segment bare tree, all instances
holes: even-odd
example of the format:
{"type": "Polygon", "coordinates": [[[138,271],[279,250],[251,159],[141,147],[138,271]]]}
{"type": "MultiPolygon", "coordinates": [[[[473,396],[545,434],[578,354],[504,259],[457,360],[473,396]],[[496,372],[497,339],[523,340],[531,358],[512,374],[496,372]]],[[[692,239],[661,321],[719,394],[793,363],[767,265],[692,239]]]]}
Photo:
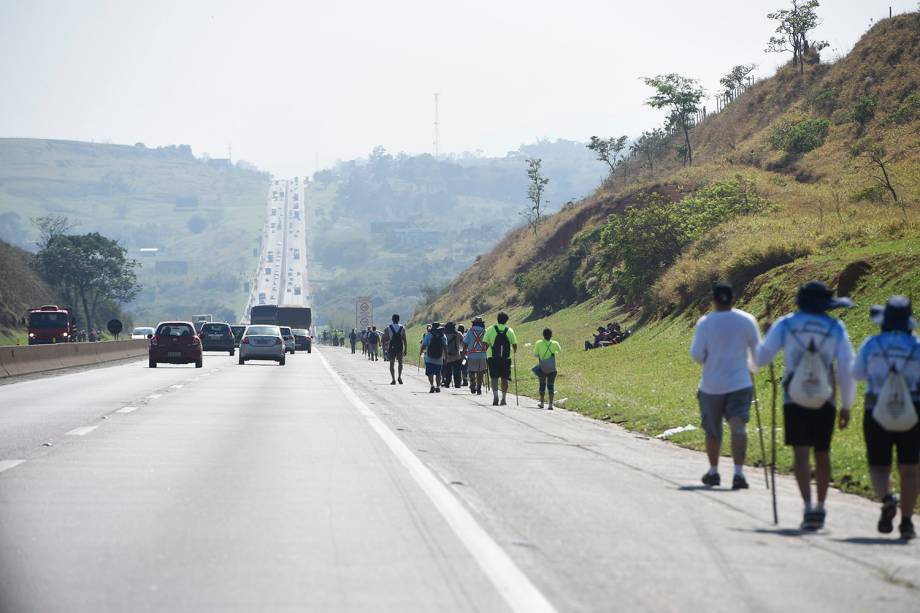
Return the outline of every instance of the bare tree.
{"type": "Polygon", "coordinates": [[[892,177],[891,166],[904,157],[904,151],[889,152],[881,142],[863,139],[853,145],[850,152],[851,156],[860,163],[861,168],[873,179],[890,193],[895,203],[899,203],[899,198],[894,186],[892,177]]]}
{"type": "Polygon", "coordinates": [[[58,215],[48,215],[39,217],[31,218],[31,222],[39,231],[39,239],[37,243],[39,249],[44,249],[53,238],[68,234],[77,224],[70,221],[66,216],[58,215]]]}

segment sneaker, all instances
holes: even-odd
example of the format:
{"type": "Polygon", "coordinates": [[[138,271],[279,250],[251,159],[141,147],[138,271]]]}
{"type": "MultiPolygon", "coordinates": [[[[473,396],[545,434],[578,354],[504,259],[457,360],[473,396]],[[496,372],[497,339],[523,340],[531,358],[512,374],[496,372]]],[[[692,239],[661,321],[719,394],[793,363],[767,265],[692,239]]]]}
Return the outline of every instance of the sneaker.
{"type": "Polygon", "coordinates": [[[914,539],[916,537],[916,533],[914,527],[910,518],[902,520],[899,526],[900,536],[901,539],[908,540],[914,539]]]}
{"type": "Polygon", "coordinates": [[[538,402],[537,407],[541,409],[545,408],[544,407],[544,403],[542,402],[538,402]]]}
{"type": "Polygon", "coordinates": [[[396,385],[396,381],[395,380],[391,380],[390,386],[391,385],[396,385]]]}
{"type": "Polygon", "coordinates": [[[811,511],[806,511],[803,516],[803,521],[801,527],[803,530],[812,531],[818,531],[824,527],[826,516],[826,511],[816,509],[811,511]]]}
{"type": "Polygon", "coordinates": [[[550,403],[547,408],[547,409],[551,411],[554,410],[552,403],[550,403]]]}
{"type": "Polygon", "coordinates": [[[470,388],[471,394],[475,395],[476,393],[476,389],[472,387],[470,388]]]}
{"type": "Polygon", "coordinates": [[[719,473],[710,473],[708,472],[702,476],[702,483],[707,486],[713,487],[721,485],[721,479],[719,473]]]}
{"type": "Polygon", "coordinates": [[[435,390],[436,393],[440,393],[441,392],[441,388],[440,387],[436,387],[435,390]]]}
{"type": "Polygon", "coordinates": [[[507,400],[503,399],[500,401],[500,405],[505,406],[506,406],[506,401],[507,400]]]}
{"type": "Polygon", "coordinates": [[[499,405],[499,401],[496,397],[495,399],[494,397],[492,405],[494,406],[498,406],[499,405]]]}
{"type": "Polygon", "coordinates": [[[397,380],[400,385],[404,384],[402,380],[400,376],[397,380]]]}
{"type": "Polygon", "coordinates": [[[898,504],[899,500],[897,494],[889,494],[882,501],[880,518],[877,525],[878,531],[883,534],[890,534],[893,530],[893,520],[897,514],[898,504]]]}
{"type": "Polygon", "coordinates": [[[430,393],[435,393],[435,389],[434,386],[431,386],[429,392],[430,393]]]}
{"type": "Polygon", "coordinates": [[[743,475],[734,475],[732,483],[732,490],[744,489],[748,489],[749,487],[748,483],[743,475]]]}
{"type": "Polygon", "coordinates": [[[476,394],[478,395],[482,395],[482,391],[481,389],[477,389],[476,394]]]}

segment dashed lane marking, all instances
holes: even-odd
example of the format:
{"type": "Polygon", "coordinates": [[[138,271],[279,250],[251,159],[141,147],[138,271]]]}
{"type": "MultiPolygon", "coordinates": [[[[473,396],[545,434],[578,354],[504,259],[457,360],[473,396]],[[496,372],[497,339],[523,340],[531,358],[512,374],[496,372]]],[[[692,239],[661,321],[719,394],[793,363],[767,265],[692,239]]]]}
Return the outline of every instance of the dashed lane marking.
{"type": "Polygon", "coordinates": [[[154,393],[147,396],[146,398],[151,400],[160,398],[163,395],[161,394],[154,393]]]}
{"type": "Polygon", "coordinates": [[[118,413],[126,414],[134,411],[139,407],[133,406],[126,406],[121,408],[116,411],[118,413]]]}
{"type": "Polygon", "coordinates": [[[76,428],[65,433],[66,435],[71,436],[84,436],[99,427],[97,426],[87,426],[76,428]]]}
{"type": "Polygon", "coordinates": [[[182,388],[185,386],[182,384],[175,384],[170,386],[171,389],[175,389],[177,390],[182,388]]]}
{"type": "Polygon", "coordinates": [[[25,462],[25,460],[0,460],[0,473],[15,467],[25,462]]]}
{"type": "Polygon", "coordinates": [[[511,609],[517,613],[556,613],[554,607],[507,554],[477,522],[474,517],[446,486],[358,396],[344,381],[319,352],[318,357],[346,397],[407,470],[478,564],[486,576],[511,609]]]}

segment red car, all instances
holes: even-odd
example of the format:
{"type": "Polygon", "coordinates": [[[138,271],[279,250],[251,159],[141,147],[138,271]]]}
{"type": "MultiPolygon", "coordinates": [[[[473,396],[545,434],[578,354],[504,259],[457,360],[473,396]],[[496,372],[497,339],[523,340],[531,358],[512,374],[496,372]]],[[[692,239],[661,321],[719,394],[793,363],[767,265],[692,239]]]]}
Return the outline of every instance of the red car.
{"type": "Polygon", "coordinates": [[[201,368],[203,364],[202,357],[202,345],[191,322],[160,322],[150,339],[149,352],[149,368],[156,368],[158,363],[182,364],[194,363],[196,368],[201,368]]]}

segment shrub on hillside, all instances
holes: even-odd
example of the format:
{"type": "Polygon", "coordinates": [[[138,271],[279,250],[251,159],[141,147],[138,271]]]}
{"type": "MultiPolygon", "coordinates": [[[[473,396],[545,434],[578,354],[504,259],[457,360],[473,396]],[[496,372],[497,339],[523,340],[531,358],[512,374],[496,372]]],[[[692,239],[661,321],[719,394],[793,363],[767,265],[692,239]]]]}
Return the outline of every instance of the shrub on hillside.
{"type": "Polygon", "coordinates": [[[905,125],[910,123],[920,116],[920,93],[915,92],[910,95],[892,111],[888,115],[884,121],[886,127],[893,125],[905,125]]]}
{"type": "Polygon", "coordinates": [[[807,118],[796,120],[784,120],[772,130],[769,136],[769,143],[772,148],[792,154],[801,154],[809,152],[823,145],[828,132],[830,123],[827,119],[819,118],[807,118]]]}
{"type": "Polygon", "coordinates": [[[584,255],[579,249],[572,249],[566,255],[547,264],[541,265],[525,273],[518,274],[515,278],[515,284],[527,303],[531,305],[537,315],[543,316],[585,299],[588,295],[583,284],[577,282],[577,274],[584,255]]]}
{"type": "Polygon", "coordinates": [[[864,126],[874,118],[879,101],[878,96],[869,94],[871,95],[863,95],[858,98],[851,110],[851,119],[860,126],[864,126]]]}
{"type": "Polygon", "coordinates": [[[647,206],[631,208],[621,214],[610,217],[600,236],[599,261],[595,271],[602,279],[618,286],[625,299],[634,302],[644,295],[657,278],[675,261],[688,246],[721,223],[739,216],[757,213],[770,209],[772,205],[757,193],[753,182],[738,175],[730,181],[714,182],[675,203],[667,203],[659,197],[652,199],[647,206]]]}
{"type": "Polygon", "coordinates": [[[831,85],[825,85],[811,98],[810,102],[813,109],[822,115],[829,116],[838,108],[839,102],[839,89],[831,85]]]}

